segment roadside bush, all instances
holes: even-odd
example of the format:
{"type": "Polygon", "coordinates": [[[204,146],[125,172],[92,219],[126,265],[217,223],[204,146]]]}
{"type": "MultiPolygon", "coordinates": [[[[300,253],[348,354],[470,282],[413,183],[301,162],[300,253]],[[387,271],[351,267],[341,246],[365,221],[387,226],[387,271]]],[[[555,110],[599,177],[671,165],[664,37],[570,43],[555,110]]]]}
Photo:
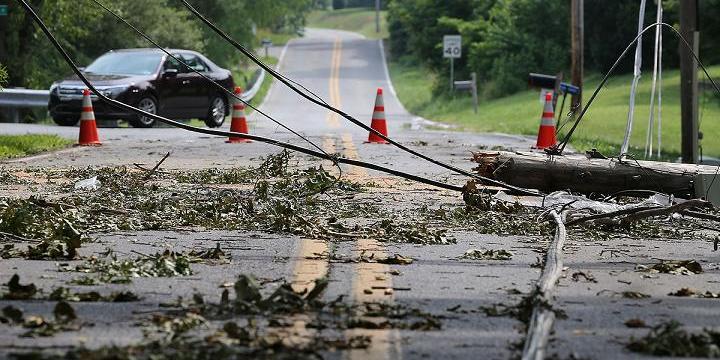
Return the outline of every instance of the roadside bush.
{"type": "MultiPolygon", "coordinates": [[[[441,57],[442,35],[461,34],[463,38],[463,58],[454,61],[457,77],[467,78],[470,72],[477,72],[484,95],[490,97],[504,96],[525,88],[525,80],[529,72],[557,73],[563,71],[568,77],[570,61],[570,1],[555,0],[392,0],[388,6],[388,15],[391,53],[395,59],[406,56],[414,57],[438,74],[435,93],[446,92],[448,76],[448,60],[441,57]]],[[[606,72],[637,32],[639,2],[618,0],[585,1],[585,67],[587,72],[606,72]]],[[[720,39],[711,35],[720,32],[720,22],[714,20],[720,15],[720,0],[704,0],[700,2],[701,59],[710,64],[720,62],[720,39]]],[[[663,43],[663,66],[673,68],[678,66],[678,38],[665,28],[663,43]]],[[[664,9],[664,23],[678,24],[679,0],[662,0],[664,9]]],[[[652,63],[654,31],[648,31],[643,40],[643,62],[646,67],[652,63]]],[[[656,1],[647,1],[645,25],[655,22],[656,1]]],[[[618,73],[632,71],[633,57],[631,53],[620,65],[618,73]]]]}
{"type": "Polygon", "coordinates": [[[347,5],[346,0],[333,0],[332,5],[333,5],[333,9],[337,10],[340,9],[344,9],[346,6],[347,5]]]}
{"type": "Polygon", "coordinates": [[[7,79],[7,72],[5,68],[1,63],[0,66],[0,90],[3,89],[3,85],[6,83],[7,79]]]}

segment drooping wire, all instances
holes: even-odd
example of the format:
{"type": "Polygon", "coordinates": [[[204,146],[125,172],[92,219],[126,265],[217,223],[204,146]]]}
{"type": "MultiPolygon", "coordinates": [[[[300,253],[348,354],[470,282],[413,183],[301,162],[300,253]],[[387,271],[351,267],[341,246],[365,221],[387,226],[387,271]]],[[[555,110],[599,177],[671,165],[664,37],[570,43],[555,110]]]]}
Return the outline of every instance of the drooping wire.
{"type": "Polygon", "coordinates": [[[304,98],[319,106],[336,113],[356,125],[376,135],[398,148],[402,150],[429,162],[459,174],[473,178],[482,182],[504,188],[519,193],[536,196],[541,194],[538,192],[514,186],[501,181],[481,176],[432,158],[397,142],[351,116],[343,111],[332,106],[323,101],[319,101],[311,96],[304,93],[293,85],[294,81],[290,81],[283,75],[276,71],[256,57],[253,53],[240,44],[203,15],[185,0],[180,0],[188,10],[226,41],[289,88],[304,98]]]}
{"type": "Polygon", "coordinates": [[[241,102],[246,106],[254,110],[263,116],[285,129],[306,142],[318,150],[328,155],[322,148],[304,136],[282,123],[272,117],[243,99],[214,80],[208,77],[201,72],[188,65],[178,57],[174,55],[151,38],[147,34],[140,30],[118,14],[107,7],[97,0],[90,0],[123,23],[164,53],[187,68],[189,70],[200,76],[231,97],[241,102]]]}
{"type": "MultiPolygon", "coordinates": [[[[284,124],[275,119],[243,99],[238,95],[230,91],[214,80],[201,73],[184,62],[178,57],[172,54],[147,35],[118,14],[107,7],[97,0],[90,0],[129,27],[154,46],[176,61],[184,66],[189,70],[195,73],[211,83],[216,87],[228,95],[244,104],[291,133],[309,144],[321,152],[329,155],[326,151],[310,140],[284,124]]],[[[322,193],[333,187],[339,182],[343,175],[343,171],[334,157],[331,157],[331,162],[338,170],[338,176],[324,187],[318,189],[306,196],[310,196],[318,193],[322,193]]]]}
{"type": "Polygon", "coordinates": [[[154,114],[142,110],[107,97],[96,89],[79,69],[62,45],[58,41],[40,17],[25,0],[18,0],[24,9],[33,19],[48,39],[83,83],[97,96],[106,103],[118,108],[122,109],[186,130],[204,134],[228,137],[238,137],[257,141],[284,148],[326,160],[336,161],[344,164],[367,168],[397,176],[410,180],[445,189],[462,192],[464,188],[431,179],[382,166],[362,161],[335,156],[322,152],[309,149],[296,145],[274,139],[256,135],[234,132],[195,127],[154,114]]]}
{"type": "Polygon", "coordinates": [[[687,40],[672,26],[663,22],[650,24],[632,40],[610,68],[594,91],[587,104],[582,109],[580,114],[570,130],[565,136],[562,142],[552,148],[547,150],[547,152],[556,155],[561,155],[577,127],[593,103],[602,88],[609,79],[621,61],[632,47],[644,33],[658,26],[668,27],[681,41],[689,50],[695,60],[696,60],[717,93],[720,94],[720,88],[711,76],[706,68],[692,48],[687,40]]]}

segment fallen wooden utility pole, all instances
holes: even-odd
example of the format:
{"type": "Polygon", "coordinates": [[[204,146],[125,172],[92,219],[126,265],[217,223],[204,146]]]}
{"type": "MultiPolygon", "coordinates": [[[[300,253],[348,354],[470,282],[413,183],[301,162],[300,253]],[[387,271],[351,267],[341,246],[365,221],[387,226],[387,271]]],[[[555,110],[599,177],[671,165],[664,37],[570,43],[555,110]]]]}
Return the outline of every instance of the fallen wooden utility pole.
{"type": "Polygon", "coordinates": [[[478,167],[474,169],[479,175],[502,181],[518,187],[537,189],[547,193],[565,190],[586,194],[613,194],[620,191],[637,190],[651,190],[688,198],[697,198],[694,186],[697,176],[702,174],[710,176],[716,174],[717,168],[712,166],[646,161],[639,161],[632,159],[597,159],[582,155],[551,156],[540,153],[516,152],[474,152],[474,161],[478,163],[478,167]]]}

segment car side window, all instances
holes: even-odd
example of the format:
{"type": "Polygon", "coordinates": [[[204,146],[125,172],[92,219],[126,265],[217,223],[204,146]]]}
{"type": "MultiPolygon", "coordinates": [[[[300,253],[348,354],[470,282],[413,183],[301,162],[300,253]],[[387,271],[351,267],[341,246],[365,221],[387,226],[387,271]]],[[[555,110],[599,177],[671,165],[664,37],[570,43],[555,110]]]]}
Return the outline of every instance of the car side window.
{"type": "Polygon", "coordinates": [[[183,67],[178,61],[171,57],[168,57],[163,66],[163,70],[172,69],[178,70],[178,72],[182,72],[181,67],[183,67]]]}
{"type": "MultiPolygon", "coordinates": [[[[201,72],[206,72],[210,69],[208,67],[198,56],[189,54],[183,54],[182,59],[184,63],[194,70],[201,72]]],[[[184,66],[184,72],[193,72],[193,71],[184,66]]]]}

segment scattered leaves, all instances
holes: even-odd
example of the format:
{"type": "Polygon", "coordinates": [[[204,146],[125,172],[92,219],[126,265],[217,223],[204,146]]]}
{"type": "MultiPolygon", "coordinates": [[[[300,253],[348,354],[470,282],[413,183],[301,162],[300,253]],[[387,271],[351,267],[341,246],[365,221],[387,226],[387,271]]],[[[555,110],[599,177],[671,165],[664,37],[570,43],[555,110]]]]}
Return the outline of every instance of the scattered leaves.
{"type": "Polygon", "coordinates": [[[627,348],[632,351],[649,355],[660,356],[687,357],[715,358],[720,357],[720,332],[707,329],[699,333],[689,333],[681,328],[681,324],[675,321],[670,321],[654,327],[645,337],[638,339],[631,338],[631,342],[627,344],[627,348]]]}
{"type": "Polygon", "coordinates": [[[48,297],[51,300],[57,301],[80,302],[129,302],[138,301],[139,297],[134,293],[130,291],[114,292],[106,296],[104,296],[99,293],[94,291],[86,292],[76,292],[64,287],[60,287],[53,290],[48,297]]]}
{"type": "Polygon", "coordinates": [[[411,258],[403,256],[399,254],[395,254],[386,258],[376,259],[376,262],[381,264],[398,265],[407,265],[412,264],[414,260],[411,258]]]}
{"type": "Polygon", "coordinates": [[[38,291],[36,286],[32,283],[24,285],[20,284],[20,278],[18,274],[14,274],[8,283],[4,284],[8,287],[9,292],[3,295],[3,298],[7,300],[24,300],[31,299],[38,291]]]}
{"type": "Polygon", "coordinates": [[[631,328],[642,328],[647,327],[646,322],[641,319],[635,318],[631,318],[633,319],[629,319],[624,323],[626,327],[631,328]]]}
{"type": "Polygon", "coordinates": [[[696,260],[661,260],[660,263],[649,265],[636,265],[636,271],[655,273],[662,273],[680,275],[689,275],[698,274],[703,272],[702,266],[696,260]]]}
{"type": "Polygon", "coordinates": [[[460,259],[479,260],[508,260],[512,259],[513,254],[508,251],[503,249],[495,250],[487,250],[471,249],[466,251],[463,255],[459,257],[460,259]]]}
{"type": "Polygon", "coordinates": [[[711,292],[712,291],[707,291],[703,293],[699,291],[689,288],[682,288],[676,292],[672,292],[668,294],[669,296],[684,297],[708,298],[720,298],[720,294],[711,292]]]}

